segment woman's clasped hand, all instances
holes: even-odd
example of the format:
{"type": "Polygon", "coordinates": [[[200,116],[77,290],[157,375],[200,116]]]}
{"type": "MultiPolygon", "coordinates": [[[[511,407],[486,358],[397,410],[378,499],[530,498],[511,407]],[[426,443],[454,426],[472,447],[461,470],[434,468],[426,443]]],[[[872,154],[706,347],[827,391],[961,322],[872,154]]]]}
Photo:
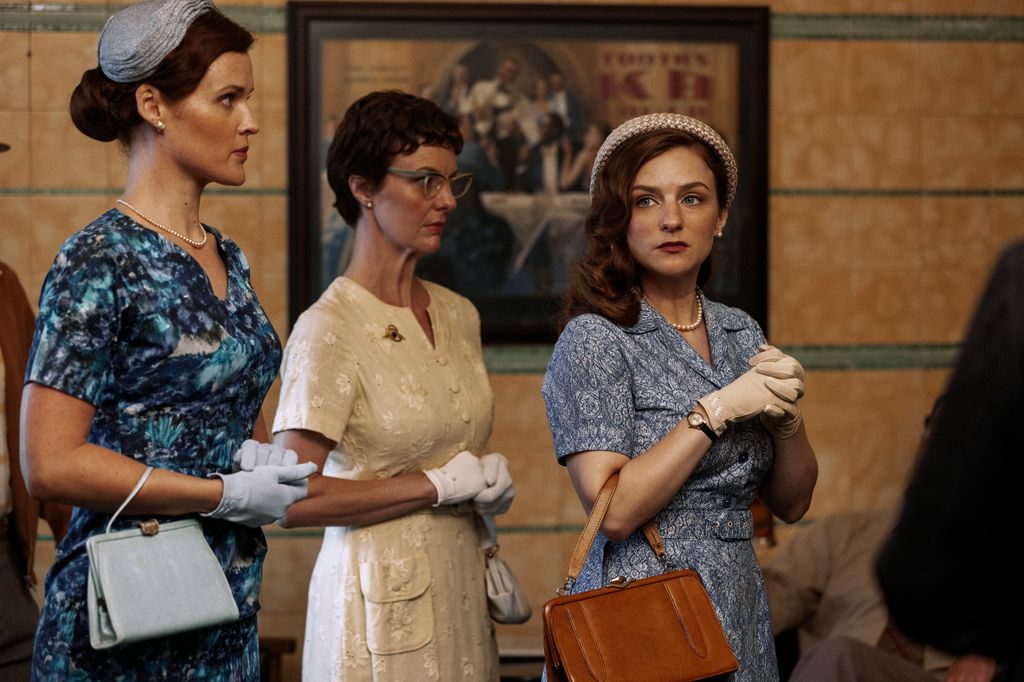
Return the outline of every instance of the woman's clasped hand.
{"type": "Polygon", "coordinates": [[[272,443],[261,443],[248,438],[233,456],[234,473],[228,474],[212,474],[222,480],[223,492],[219,505],[205,516],[223,519],[251,527],[257,527],[278,521],[283,518],[290,505],[306,497],[308,490],[308,477],[317,471],[317,464],[310,462],[297,464],[297,454],[272,443]]]}
{"type": "Polygon", "coordinates": [[[461,451],[440,467],[423,471],[436,489],[438,498],[434,506],[459,503],[471,501],[478,512],[485,515],[501,514],[508,510],[514,498],[514,489],[507,459],[499,453],[492,453],[479,457],[468,451],[461,451]]]}

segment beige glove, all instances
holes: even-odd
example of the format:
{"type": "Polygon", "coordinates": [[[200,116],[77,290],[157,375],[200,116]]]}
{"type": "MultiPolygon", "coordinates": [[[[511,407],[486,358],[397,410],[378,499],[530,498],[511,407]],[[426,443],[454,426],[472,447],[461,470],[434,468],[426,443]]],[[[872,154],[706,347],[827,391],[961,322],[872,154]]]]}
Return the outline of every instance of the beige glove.
{"type": "Polygon", "coordinates": [[[480,461],[475,455],[468,451],[461,451],[439,468],[423,471],[437,490],[437,502],[432,506],[439,506],[445,504],[457,504],[471,499],[487,487],[487,482],[484,475],[480,461]]]}
{"type": "Polygon", "coordinates": [[[732,424],[748,420],[763,413],[767,405],[781,406],[784,402],[794,403],[803,394],[803,381],[795,377],[779,378],[768,376],[752,368],[728,385],[699,399],[698,403],[703,407],[708,416],[708,425],[719,437],[732,424]]]}
{"type": "MultiPolygon", "coordinates": [[[[771,345],[764,344],[759,347],[759,353],[750,359],[749,364],[760,373],[776,379],[797,379],[801,381],[798,399],[803,396],[803,385],[804,369],[797,360],[771,345]]],[[[802,421],[800,409],[796,402],[784,401],[766,406],[760,417],[763,424],[775,438],[784,439],[794,436],[802,421]]]]}

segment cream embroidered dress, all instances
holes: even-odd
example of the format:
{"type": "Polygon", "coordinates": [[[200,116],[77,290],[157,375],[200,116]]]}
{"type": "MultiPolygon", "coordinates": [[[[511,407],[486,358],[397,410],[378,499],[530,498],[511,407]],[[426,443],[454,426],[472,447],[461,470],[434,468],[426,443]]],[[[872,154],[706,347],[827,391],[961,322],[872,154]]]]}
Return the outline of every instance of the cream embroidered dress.
{"type": "MultiPolygon", "coordinates": [[[[462,449],[481,454],[492,429],[493,399],[482,357],[478,313],[468,300],[443,287],[425,281],[435,340],[433,347],[409,308],[389,306],[349,279],[340,276],[298,320],[288,341],[282,372],[283,384],[273,431],[308,428],[338,443],[327,459],[323,475],[362,480],[377,479],[440,466],[462,449]]],[[[493,626],[488,617],[483,575],[484,566],[469,505],[435,507],[365,527],[327,527],[310,584],[303,658],[303,679],[309,682],[383,680],[498,680],[498,658],[493,626]]]]}

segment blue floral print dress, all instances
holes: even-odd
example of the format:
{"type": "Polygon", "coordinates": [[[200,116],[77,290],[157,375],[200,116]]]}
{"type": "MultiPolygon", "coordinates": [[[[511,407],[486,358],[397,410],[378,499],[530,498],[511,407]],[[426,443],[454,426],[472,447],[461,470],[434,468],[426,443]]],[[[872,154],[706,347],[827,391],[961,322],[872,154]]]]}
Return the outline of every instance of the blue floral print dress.
{"type": "MultiPolygon", "coordinates": [[[[229,274],[225,299],[215,296],[204,270],[191,256],[163,236],[140,225],[115,208],[65,241],[44,283],[26,379],[81,399],[96,407],[87,440],[152,466],[199,477],[231,472],[233,453],[251,434],[266,392],[277,374],[281,353],[280,343],[251,286],[248,265],[239,247],[210,227],[229,274]]],[[[207,539],[224,568],[242,617],[235,623],[96,652],[89,644],[86,599],[88,560],[84,541],[103,530],[111,515],[77,507],[45,582],[45,599],[35,640],[33,678],[37,680],[259,680],[256,616],[266,544],[262,530],[197,515],[207,539]]],[[[113,531],[129,527],[140,517],[120,516],[113,531]]]]}
{"type": "MultiPolygon", "coordinates": [[[[641,456],[674,428],[703,396],[732,382],[749,369],[748,362],[765,338],[757,323],[743,311],[702,299],[713,362],[712,367],[644,300],[637,324],[626,328],[596,314],[584,314],[568,322],[557,343],[542,386],[558,462],[575,453],[591,451],[620,452],[632,458],[641,456]]],[[[773,464],[773,447],[768,431],[756,419],[730,427],[709,450],[682,487],[655,519],[670,559],[680,568],[693,568],[700,574],[741,667],[729,680],[778,680],[778,671],[763,579],[751,541],[753,524],[750,507],[759,486],[773,464]]],[[[571,591],[577,593],[606,585],[611,578],[620,575],[635,579],[657,575],[664,571],[641,530],[621,542],[612,542],[599,534],[571,591]]]]}

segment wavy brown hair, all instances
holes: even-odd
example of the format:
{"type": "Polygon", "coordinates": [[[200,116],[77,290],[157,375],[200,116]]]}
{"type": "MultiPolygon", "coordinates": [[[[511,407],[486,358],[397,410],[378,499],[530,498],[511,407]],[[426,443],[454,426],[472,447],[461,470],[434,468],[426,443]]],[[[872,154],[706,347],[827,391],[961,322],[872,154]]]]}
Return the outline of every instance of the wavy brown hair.
{"type": "MultiPolygon", "coordinates": [[[[683,131],[663,130],[639,135],[624,142],[612,152],[597,178],[585,224],[585,246],[583,256],[570,273],[559,320],[559,329],[563,328],[573,317],[586,313],[596,313],[624,326],[631,326],[637,322],[641,308],[637,290],[640,280],[640,269],[629,250],[627,236],[632,210],[631,189],[636,176],[642,166],[655,157],[676,147],[692,148],[703,158],[714,175],[716,196],[720,207],[726,205],[728,178],[726,168],[712,149],[699,139],[683,131]]],[[[711,255],[700,266],[697,282],[702,287],[711,275],[711,255]]]]}

